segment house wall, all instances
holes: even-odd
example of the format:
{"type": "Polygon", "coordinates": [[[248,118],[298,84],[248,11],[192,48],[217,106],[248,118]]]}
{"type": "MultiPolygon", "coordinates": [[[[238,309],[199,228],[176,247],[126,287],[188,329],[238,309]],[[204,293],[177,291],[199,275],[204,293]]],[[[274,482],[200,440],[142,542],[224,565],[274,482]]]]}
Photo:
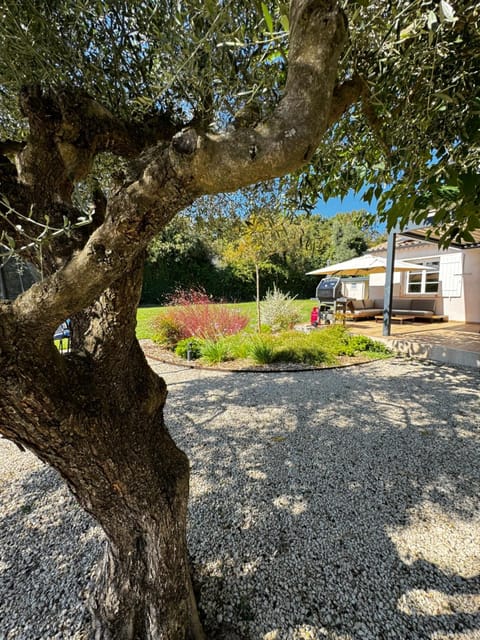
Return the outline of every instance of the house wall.
{"type": "MultiPolygon", "coordinates": [[[[394,272],[393,297],[404,297],[435,298],[435,310],[437,314],[447,315],[450,320],[465,322],[480,322],[480,288],[477,283],[480,272],[480,249],[461,250],[453,248],[442,251],[433,243],[420,245],[403,249],[399,247],[396,251],[396,259],[407,260],[422,260],[436,258],[440,258],[440,286],[437,294],[406,294],[407,277],[405,273],[394,272]]],[[[369,298],[383,298],[385,279],[385,274],[372,274],[370,277],[369,298]]],[[[378,255],[386,256],[386,252],[378,252],[378,255]]]]}
{"type": "Polygon", "coordinates": [[[368,277],[363,278],[342,278],[342,295],[351,299],[365,299],[370,297],[369,290],[369,284],[368,277]]]}
{"type": "Polygon", "coordinates": [[[480,249],[471,249],[465,252],[463,282],[464,280],[465,300],[465,322],[480,322],[480,286],[479,282],[480,274],[480,249]]]}

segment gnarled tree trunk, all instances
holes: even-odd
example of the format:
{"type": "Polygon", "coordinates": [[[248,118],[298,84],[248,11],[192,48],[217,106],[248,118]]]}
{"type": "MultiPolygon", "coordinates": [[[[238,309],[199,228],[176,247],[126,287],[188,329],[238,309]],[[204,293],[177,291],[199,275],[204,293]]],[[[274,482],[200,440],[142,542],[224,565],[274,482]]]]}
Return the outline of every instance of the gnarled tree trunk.
{"type": "Polygon", "coordinates": [[[176,447],[164,424],[163,409],[167,394],[164,381],[151,370],[135,337],[135,306],[129,303],[139,297],[142,266],[140,259],[133,270],[106,290],[97,302],[82,315],[89,325],[84,335],[76,337],[77,347],[82,344],[83,350],[60,357],[50,343],[43,350],[42,358],[21,334],[10,344],[0,341],[1,352],[15,350],[22,361],[21,373],[16,367],[0,370],[0,385],[8,392],[1,395],[0,408],[12,417],[12,439],[29,447],[41,458],[59,470],[80,503],[102,526],[108,541],[103,562],[99,565],[96,589],[91,598],[95,637],[102,640],[170,640],[203,638],[192,587],[186,542],[186,524],[189,483],[189,463],[185,454],[176,447]],[[22,415],[23,433],[19,433],[19,415],[22,415]],[[44,440],[55,443],[47,449],[44,440]]]}

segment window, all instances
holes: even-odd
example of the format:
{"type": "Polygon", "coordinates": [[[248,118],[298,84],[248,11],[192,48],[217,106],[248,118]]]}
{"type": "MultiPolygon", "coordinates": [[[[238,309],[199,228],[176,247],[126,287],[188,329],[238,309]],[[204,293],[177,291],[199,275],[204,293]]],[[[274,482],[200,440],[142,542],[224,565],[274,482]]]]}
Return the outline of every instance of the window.
{"type": "Polygon", "coordinates": [[[440,261],[438,260],[427,260],[417,263],[429,268],[429,270],[423,270],[407,272],[407,283],[406,290],[408,294],[436,294],[439,289],[439,275],[440,261]]]}

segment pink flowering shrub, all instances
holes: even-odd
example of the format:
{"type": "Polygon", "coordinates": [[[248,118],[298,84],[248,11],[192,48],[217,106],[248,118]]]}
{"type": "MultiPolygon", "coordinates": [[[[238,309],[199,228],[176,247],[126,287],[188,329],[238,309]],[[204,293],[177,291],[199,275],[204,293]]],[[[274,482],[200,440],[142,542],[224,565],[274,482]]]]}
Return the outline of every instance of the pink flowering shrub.
{"type": "Polygon", "coordinates": [[[168,306],[180,306],[212,304],[214,301],[212,297],[207,293],[203,287],[192,287],[189,289],[176,288],[174,292],[166,296],[168,306]]]}
{"type": "Polygon", "coordinates": [[[203,304],[190,304],[178,306],[169,308],[156,318],[154,322],[154,340],[173,348],[181,339],[193,337],[212,340],[216,340],[222,337],[238,333],[248,325],[249,317],[236,310],[227,307],[223,305],[209,303],[203,304]]]}

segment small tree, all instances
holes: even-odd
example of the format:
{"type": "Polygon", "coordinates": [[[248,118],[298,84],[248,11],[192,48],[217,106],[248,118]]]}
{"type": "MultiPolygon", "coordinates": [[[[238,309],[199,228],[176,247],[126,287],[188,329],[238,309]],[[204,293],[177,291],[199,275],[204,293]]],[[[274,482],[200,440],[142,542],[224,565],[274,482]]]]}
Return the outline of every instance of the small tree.
{"type": "Polygon", "coordinates": [[[261,330],[260,280],[261,270],[272,268],[273,264],[269,259],[279,251],[279,239],[282,239],[282,228],[271,212],[259,211],[249,215],[246,221],[242,223],[237,240],[227,245],[224,251],[223,257],[226,261],[236,265],[238,269],[254,274],[256,289],[257,330],[261,330]]]}

